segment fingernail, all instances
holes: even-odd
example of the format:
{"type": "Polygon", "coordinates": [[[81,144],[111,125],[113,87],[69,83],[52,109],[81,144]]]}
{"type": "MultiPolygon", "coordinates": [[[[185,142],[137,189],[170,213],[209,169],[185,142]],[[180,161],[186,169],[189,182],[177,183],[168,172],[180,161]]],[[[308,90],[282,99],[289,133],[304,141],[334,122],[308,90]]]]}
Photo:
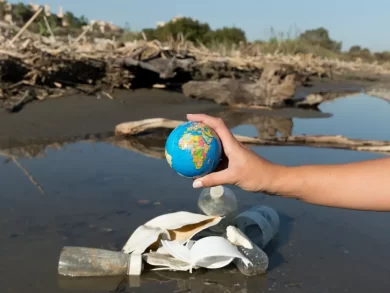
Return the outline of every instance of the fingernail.
{"type": "Polygon", "coordinates": [[[202,188],[203,186],[202,182],[199,180],[195,180],[193,183],[193,188],[202,188]]]}

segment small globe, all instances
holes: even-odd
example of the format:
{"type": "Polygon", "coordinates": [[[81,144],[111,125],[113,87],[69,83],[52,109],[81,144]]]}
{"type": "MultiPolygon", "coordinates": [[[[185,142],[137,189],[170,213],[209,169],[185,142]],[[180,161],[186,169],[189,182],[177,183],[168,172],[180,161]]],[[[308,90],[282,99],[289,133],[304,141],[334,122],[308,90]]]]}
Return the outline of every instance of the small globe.
{"type": "Polygon", "coordinates": [[[215,170],[220,161],[222,153],[222,146],[219,138],[212,128],[202,123],[190,121],[177,126],[170,134],[166,142],[165,149],[165,153],[166,159],[173,170],[182,176],[190,178],[195,178],[203,176],[215,170]]]}

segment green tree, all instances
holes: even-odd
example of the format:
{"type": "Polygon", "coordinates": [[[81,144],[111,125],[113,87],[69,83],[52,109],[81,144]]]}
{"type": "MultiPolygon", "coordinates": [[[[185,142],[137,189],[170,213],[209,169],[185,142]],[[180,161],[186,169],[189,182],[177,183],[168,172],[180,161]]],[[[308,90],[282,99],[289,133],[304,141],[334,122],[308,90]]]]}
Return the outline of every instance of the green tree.
{"type": "Polygon", "coordinates": [[[300,39],[310,43],[311,44],[320,46],[334,52],[340,52],[342,47],[342,43],[340,42],[335,41],[330,38],[328,30],[322,27],[319,28],[310,30],[307,30],[299,36],[300,39]]]}
{"type": "Polygon", "coordinates": [[[152,28],[146,28],[142,30],[148,40],[150,40],[159,39],[156,36],[155,32],[156,30],[152,28]]]}
{"type": "Polygon", "coordinates": [[[5,4],[4,2],[0,2],[0,19],[3,20],[5,15],[5,4]]]}
{"type": "Polygon", "coordinates": [[[208,32],[205,36],[204,38],[206,42],[207,43],[214,42],[228,44],[238,44],[241,42],[245,42],[247,41],[245,32],[242,29],[234,27],[223,27],[223,28],[208,32]]]}
{"type": "Polygon", "coordinates": [[[84,26],[89,24],[89,21],[87,17],[83,15],[80,17],[79,16],[78,22],[80,26],[84,26]]]}
{"type": "Polygon", "coordinates": [[[356,53],[361,51],[362,50],[361,46],[357,45],[353,45],[355,46],[351,46],[349,50],[349,53],[356,53]]]}
{"type": "Polygon", "coordinates": [[[144,29],[143,31],[148,38],[157,39],[161,41],[166,41],[170,38],[177,39],[180,34],[183,34],[184,38],[189,41],[196,42],[198,41],[203,42],[206,34],[211,31],[210,26],[206,23],[202,23],[197,20],[188,17],[184,17],[175,21],[170,21],[163,26],[155,29],[144,29]]]}
{"type": "Polygon", "coordinates": [[[346,54],[347,57],[353,60],[355,60],[358,58],[369,62],[374,61],[374,57],[375,58],[368,48],[362,48],[362,47],[358,45],[353,45],[355,46],[351,46],[349,50],[346,54]]]}
{"type": "Polygon", "coordinates": [[[68,23],[70,28],[80,28],[83,26],[88,24],[88,20],[85,16],[77,17],[71,12],[66,12],[64,16],[65,19],[68,23]]]}
{"type": "Polygon", "coordinates": [[[390,59],[390,51],[384,51],[382,52],[378,52],[374,53],[375,58],[380,62],[388,62],[390,59]]]}
{"type": "Polygon", "coordinates": [[[16,3],[18,4],[14,4],[12,8],[12,15],[14,20],[18,25],[22,25],[30,19],[33,15],[34,14],[30,7],[22,3],[16,3]]]}

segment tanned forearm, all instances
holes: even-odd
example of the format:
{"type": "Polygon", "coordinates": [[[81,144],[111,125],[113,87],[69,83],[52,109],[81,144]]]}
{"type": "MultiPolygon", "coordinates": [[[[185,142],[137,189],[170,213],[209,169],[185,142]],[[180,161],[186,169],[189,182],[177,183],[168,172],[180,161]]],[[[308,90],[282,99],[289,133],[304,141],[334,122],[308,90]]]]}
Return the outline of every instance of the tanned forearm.
{"type": "Polygon", "coordinates": [[[333,165],[312,165],[292,167],[279,167],[269,188],[271,193],[278,194],[282,196],[294,198],[313,204],[343,208],[365,210],[390,211],[390,158],[385,158],[352,163],[333,165]]]}

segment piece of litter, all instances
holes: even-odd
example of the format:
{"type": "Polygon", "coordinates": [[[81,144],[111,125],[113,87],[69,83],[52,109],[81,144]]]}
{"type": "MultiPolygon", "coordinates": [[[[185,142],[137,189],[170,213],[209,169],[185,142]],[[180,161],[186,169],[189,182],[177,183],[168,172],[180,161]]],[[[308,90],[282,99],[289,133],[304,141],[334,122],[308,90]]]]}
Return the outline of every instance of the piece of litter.
{"type": "Polygon", "coordinates": [[[243,255],[239,252],[237,248],[226,239],[219,236],[210,236],[201,239],[188,245],[183,245],[176,241],[161,240],[163,247],[174,257],[184,262],[188,263],[191,268],[190,272],[192,272],[192,268],[196,266],[212,269],[216,269],[224,267],[231,263],[236,258],[240,258],[246,264],[252,263],[243,255]]]}
{"type": "Polygon", "coordinates": [[[143,256],[143,260],[144,258],[145,262],[151,265],[157,267],[152,270],[164,270],[183,271],[187,271],[191,269],[191,266],[187,263],[181,260],[175,258],[169,255],[164,254],[155,252],[150,252],[152,253],[145,253],[143,256]]]}
{"type": "Polygon", "coordinates": [[[199,232],[217,224],[221,221],[222,217],[205,216],[205,215],[182,211],[180,212],[170,213],[159,216],[138,227],[130,237],[124,246],[122,251],[126,253],[144,253],[147,248],[150,250],[155,251],[161,246],[160,240],[164,238],[168,240],[177,240],[180,244],[184,244],[199,232]]]}

